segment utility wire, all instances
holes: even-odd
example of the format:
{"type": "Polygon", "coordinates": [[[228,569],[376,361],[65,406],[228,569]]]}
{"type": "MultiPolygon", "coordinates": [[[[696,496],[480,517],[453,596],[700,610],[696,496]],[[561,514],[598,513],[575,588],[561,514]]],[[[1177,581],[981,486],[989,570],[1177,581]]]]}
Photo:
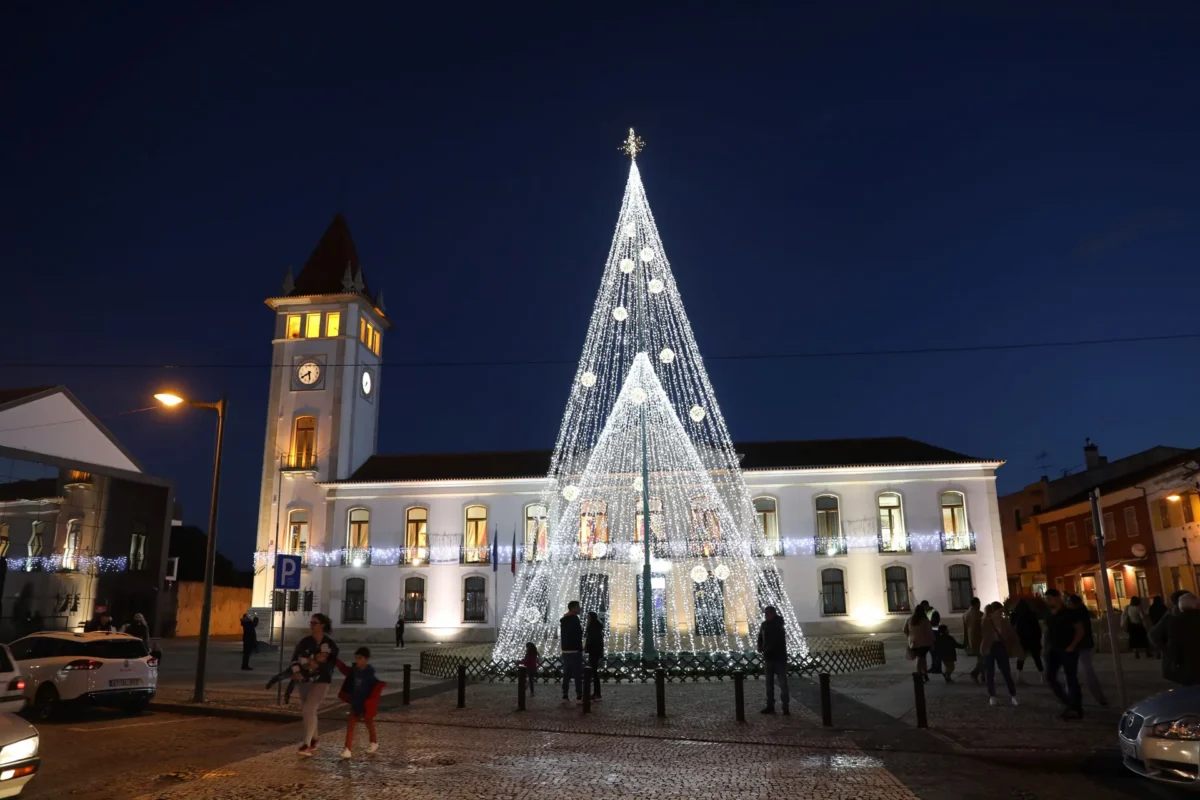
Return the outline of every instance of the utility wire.
{"type": "MultiPolygon", "coordinates": [[[[1078,347],[1200,339],[1200,333],[1177,334],[1073,340],[1052,340],[1039,342],[887,349],[801,352],[789,353],[716,355],[703,357],[707,361],[741,361],[894,356],[1004,351],[1064,347],[1078,347]]],[[[183,363],[173,364],[142,362],[38,362],[0,361],[0,367],[8,368],[103,369],[261,369],[295,366],[293,363],[183,363]]],[[[381,366],[400,368],[465,368],[521,366],[555,366],[577,364],[577,359],[501,359],[495,360],[460,361],[383,361],[381,366]]],[[[352,366],[360,364],[325,364],[325,368],[352,366]]]]}

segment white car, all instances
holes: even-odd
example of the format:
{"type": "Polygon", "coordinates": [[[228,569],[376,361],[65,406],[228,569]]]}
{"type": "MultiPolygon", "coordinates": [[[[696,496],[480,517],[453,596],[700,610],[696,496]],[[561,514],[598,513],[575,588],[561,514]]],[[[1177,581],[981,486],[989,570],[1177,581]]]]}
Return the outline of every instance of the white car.
{"type": "Polygon", "coordinates": [[[37,730],[24,719],[8,713],[0,713],[0,798],[14,797],[20,794],[27,783],[34,777],[39,767],[39,735],[37,730]]]}
{"type": "Polygon", "coordinates": [[[122,707],[131,713],[142,712],[156,693],[158,660],[151,656],[144,642],[137,637],[113,632],[74,633],[60,632],[43,632],[33,634],[12,643],[10,649],[25,682],[24,692],[37,719],[48,719],[55,715],[64,703],[85,702],[101,705],[122,707]]]}
{"type": "Polygon", "coordinates": [[[1118,738],[1124,764],[1127,768],[1144,777],[1193,789],[1200,789],[1200,685],[1179,688],[1151,697],[1134,705],[1122,716],[1118,729],[1118,738]]]}
{"type": "Polygon", "coordinates": [[[20,669],[7,646],[0,644],[0,712],[20,712],[26,706],[25,691],[25,682],[22,676],[20,669]]]}

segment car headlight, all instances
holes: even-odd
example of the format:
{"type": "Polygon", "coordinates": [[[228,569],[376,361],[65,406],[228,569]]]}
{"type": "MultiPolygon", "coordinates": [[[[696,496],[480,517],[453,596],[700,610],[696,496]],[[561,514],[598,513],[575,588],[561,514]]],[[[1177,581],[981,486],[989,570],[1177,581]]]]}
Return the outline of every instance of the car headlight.
{"type": "Polygon", "coordinates": [[[0,748],[0,765],[7,765],[35,757],[38,753],[39,745],[39,736],[35,735],[0,748]]]}
{"type": "Polygon", "coordinates": [[[1200,716],[1189,715],[1173,721],[1160,722],[1154,725],[1151,730],[1152,735],[1159,738],[1187,740],[1200,740],[1200,716]]]}

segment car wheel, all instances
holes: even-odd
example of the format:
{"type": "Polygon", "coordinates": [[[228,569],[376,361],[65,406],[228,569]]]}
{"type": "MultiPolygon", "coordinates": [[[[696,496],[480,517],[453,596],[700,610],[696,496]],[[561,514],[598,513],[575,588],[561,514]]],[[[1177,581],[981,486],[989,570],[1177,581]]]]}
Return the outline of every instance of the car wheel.
{"type": "Polygon", "coordinates": [[[37,691],[33,705],[33,716],[40,721],[48,721],[58,715],[61,709],[61,702],[60,697],[55,687],[49,684],[44,684],[37,691]]]}
{"type": "Polygon", "coordinates": [[[128,715],[135,716],[139,715],[145,712],[149,704],[149,698],[143,698],[128,700],[124,706],[124,709],[128,715]]]}

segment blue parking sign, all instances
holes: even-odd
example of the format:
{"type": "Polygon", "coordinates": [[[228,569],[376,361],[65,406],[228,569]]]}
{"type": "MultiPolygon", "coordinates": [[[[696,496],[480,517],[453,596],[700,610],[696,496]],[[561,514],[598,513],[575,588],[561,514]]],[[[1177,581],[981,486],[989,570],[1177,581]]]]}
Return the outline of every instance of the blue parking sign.
{"type": "Polygon", "coordinates": [[[301,574],[301,556],[280,554],[276,556],[275,575],[275,590],[299,590],[301,574]]]}

